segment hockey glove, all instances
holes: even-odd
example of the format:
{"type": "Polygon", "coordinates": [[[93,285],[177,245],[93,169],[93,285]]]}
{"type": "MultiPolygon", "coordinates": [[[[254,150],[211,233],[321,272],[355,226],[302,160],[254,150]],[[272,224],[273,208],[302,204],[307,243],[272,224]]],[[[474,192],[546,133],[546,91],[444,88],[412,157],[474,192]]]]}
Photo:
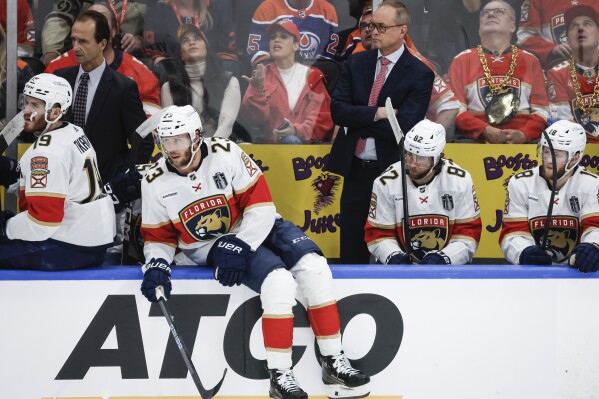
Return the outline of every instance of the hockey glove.
{"type": "Polygon", "coordinates": [[[7,187],[11,185],[18,181],[20,174],[20,166],[17,160],[8,157],[0,156],[0,185],[7,187]]]}
{"type": "Polygon", "coordinates": [[[141,198],[141,181],[143,176],[135,169],[117,175],[112,178],[112,180],[104,185],[104,191],[111,196],[115,210],[117,213],[121,211],[125,204],[141,198]]]}
{"type": "Polygon", "coordinates": [[[222,285],[227,286],[240,285],[244,278],[247,260],[252,248],[245,242],[233,235],[227,235],[218,239],[212,247],[208,256],[208,264],[214,267],[214,276],[222,285]]]}
{"type": "Polygon", "coordinates": [[[552,259],[551,250],[547,248],[545,249],[538,245],[534,245],[526,248],[521,252],[519,259],[519,265],[552,265],[552,259]]]}
{"type": "Polygon", "coordinates": [[[410,258],[406,253],[399,251],[398,251],[389,255],[386,261],[387,266],[388,265],[395,264],[411,264],[410,258]]]}
{"type": "Polygon", "coordinates": [[[156,287],[161,286],[163,287],[166,299],[169,299],[172,288],[170,278],[171,270],[167,261],[162,258],[153,258],[143,266],[145,270],[143,281],[141,286],[141,290],[144,296],[151,302],[158,302],[155,292],[156,287]]]}
{"type": "Polygon", "coordinates": [[[449,257],[444,253],[442,251],[439,251],[435,252],[430,252],[424,256],[424,257],[421,262],[421,264],[444,265],[451,265],[451,261],[449,257]]]}
{"type": "Polygon", "coordinates": [[[5,211],[1,211],[0,214],[0,243],[5,243],[10,241],[10,240],[7,235],[6,229],[7,221],[16,215],[12,212],[8,210],[7,210],[5,211]]]}
{"type": "Polygon", "coordinates": [[[576,268],[582,272],[593,272],[599,270],[599,245],[595,243],[581,243],[575,247],[568,261],[569,265],[576,268]]]}

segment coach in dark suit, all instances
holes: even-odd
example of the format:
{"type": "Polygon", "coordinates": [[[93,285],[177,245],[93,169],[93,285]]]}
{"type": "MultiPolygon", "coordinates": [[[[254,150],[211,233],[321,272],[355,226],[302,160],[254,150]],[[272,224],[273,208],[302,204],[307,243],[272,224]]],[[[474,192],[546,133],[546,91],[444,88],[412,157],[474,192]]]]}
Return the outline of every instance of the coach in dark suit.
{"type": "Polygon", "coordinates": [[[55,74],[64,78],[72,85],[74,95],[73,104],[67,115],[67,119],[82,127],[97,153],[98,167],[103,181],[107,182],[115,175],[138,163],[148,163],[153,147],[152,137],[142,140],[134,131],[146,118],[135,81],[111,69],[104,60],[103,51],[110,38],[110,29],[105,16],[97,11],[85,11],[77,16],[72,28],[71,37],[73,44],[74,55],[79,66],[56,70],[55,74]],[[132,145],[130,150],[128,144],[132,145]]]}
{"type": "Polygon", "coordinates": [[[384,105],[387,97],[391,98],[401,128],[405,133],[425,116],[430,99],[434,75],[432,71],[407,50],[404,41],[410,18],[408,9],[401,2],[385,0],[373,15],[372,24],[373,49],[352,55],[345,63],[344,71],[332,97],[331,110],[333,121],[341,127],[333,144],[327,164],[327,169],[344,177],[344,181],[341,199],[340,259],[342,263],[364,264],[369,262],[370,255],[364,240],[364,227],[369,209],[373,181],[390,165],[400,160],[396,140],[388,120],[384,105]]]}

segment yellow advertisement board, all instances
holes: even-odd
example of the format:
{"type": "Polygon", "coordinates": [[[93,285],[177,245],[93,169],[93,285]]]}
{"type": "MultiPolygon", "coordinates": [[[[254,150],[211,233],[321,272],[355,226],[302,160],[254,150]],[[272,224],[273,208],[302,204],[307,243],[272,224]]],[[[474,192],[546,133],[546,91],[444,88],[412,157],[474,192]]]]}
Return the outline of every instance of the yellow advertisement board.
{"type": "MultiPolygon", "coordinates": [[[[302,228],[322,249],[327,258],[339,258],[339,206],[342,184],[342,178],[323,169],[330,150],[330,145],[282,145],[241,145],[244,149],[261,167],[266,177],[279,213],[302,228]]],[[[461,144],[453,143],[445,147],[445,157],[452,160],[472,174],[480,205],[483,231],[476,258],[503,258],[498,242],[505,197],[504,181],[510,176],[523,170],[538,166],[536,151],[537,145],[518,145],[461,144]]],[[[581,164],[597,174],[599,166],[599,144],[588,144],[581,164]]]]}

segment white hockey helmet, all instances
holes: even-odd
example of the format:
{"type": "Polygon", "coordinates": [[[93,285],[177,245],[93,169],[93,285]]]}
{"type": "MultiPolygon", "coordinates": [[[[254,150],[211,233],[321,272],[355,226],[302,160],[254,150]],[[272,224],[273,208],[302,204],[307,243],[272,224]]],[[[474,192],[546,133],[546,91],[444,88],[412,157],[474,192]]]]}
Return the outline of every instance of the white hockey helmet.
{"type": "Polygon", "coordinates": [[[45,102],[45,107],[46,115],[50,112],[55,104],[59,104],[63,115],[65,114],[72,103],[72,89],[67,80],[53,74],[43,73],[32,77],[25,85],[23,92],[26,95],[41,100],[45,102]]]}
{"type": "MultiPolygon", "coordinates": [[[[584,152],[586,144],[586,133],[584,129],[580,124],[565,120],[561,120],[554,123],[546,129],[547,134],[549,137],[554,150],[562,150],[568,152],[568,157],[567,164],[571,162],[577,152],[581,154],[578,162],[569,168],[566,165],[566,173],[577,165],[580,161],[584,152]]],[[[548,143],[544,134],[543,134],[539,143],[539,157],[541,157],[541,152],[543,147],[548,147],[548,143]]]]}
{"type": "Polygon", "coordinates": [[[416,124],[406,135],[404,142],[405,151],[424,157],[433,157],[433,168],[438,163],[446,143],[446,135],[445,128],[439,124],[426,119],[424,119],[416,124]]]}
{"type": "Polygon", "coordinates": [[[203,127],[200,116],[190,104],[183,106],[172,106],[167,108],[163,111],[158,123],[157,130],[161,149],[164,156],[168,159],[168,152],[164,146],[163,139],[184,134],[189,135],[191,150],[191,158],[189,163],[186,167],[190,165],[203,140],[203,127]],[[196,141],[196,131],[200,131],[200,137],[198,145],[194,148],[196,141]]]}

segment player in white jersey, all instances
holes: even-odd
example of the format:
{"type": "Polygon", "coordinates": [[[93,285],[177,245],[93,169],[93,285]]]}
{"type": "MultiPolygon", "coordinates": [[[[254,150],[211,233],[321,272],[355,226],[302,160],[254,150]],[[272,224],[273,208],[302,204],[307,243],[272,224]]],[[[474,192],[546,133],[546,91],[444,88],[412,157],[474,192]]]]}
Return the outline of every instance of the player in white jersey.
{"type": "Polygon", "coordinates": [[[385,264],[408,264],[413,261],[422,264],[456,265],[470,263],[477,248],[482,228],[479,206],[471,175],[453,162],[442,158],[445,142],[445,130],[442,125],[425,119],[414,126],[405,136],[407,187],[411,260],[406,253],[406,245],[402,227],[404,222],[401,161],[392,165],[374,181],[370,208],[365,228],[365,238],[370,252],[376,259],[385,264]]]}
{"type": "Polygon", "coordinates": [[[599,270],[599,177],[578,165],[583,155],[586,143],[586,134],[584,128],[576,123],[563,120],[554,123],[547,130],[555,152],[557,168],[557,184],[545,248],[541,247],[551,193],[553,170],[551,156],[547,141],[544,136],[539,145],[539,156],[543,158],[541,166],[515,175],[508,180],[502,230],[499,238],[502,251],[507,260],[513,264],[546,265],[568,261],[569,265],[585,272],[599,270]]]}
{"type": "Polygon", "coordinates": [[[277,215],[265,178],[253,160],[235,144],[227,139],[202,137],[202,126],[199,115],[191,106],[167,108],[163,113],[158,124],[158,136],[164,157],[148,170],[142,182],[142,231],[146,263],[143,267],[144,277],[141,290],[150,301],[156,301],[155,288],[163,285],[167,298],[171,292],[170,267],[178,247],[197,264],[207,264],[214,268],[215,279],[226,286],[243,284],[259,293],[263,309],[262,324],[270,382],[270,394],[272,398],[287,399],[307,398],[307,394],[299,387],[292,370],[293,307],[298,284],[308,303],[308,316],[318,343],[323,380],[332,397],[366,397],[369,377],[352,367],[342,351],[339,314],[332,288],[332,273],[318,246],[296,226],[277,215]]]}
{"type": "Polygon", "coordinates": [[[37,138],[20,159],[21,170],[19,207],[21,212],[15,216],[9,211],[3,211],[0,220],[0,268],[52,270],[65,270],[100,265],[103,261],[106,248],[112,245],[115,233],[114,210],[111,199],[102,193],[97,167],[96,154],[83,130],[76,126],[60,120],[70,107],[72,96],[71,87],[65,79],[49,74],[40,74],[32,78],[25,86],[24,131],[34,133],[37,138]]]}

